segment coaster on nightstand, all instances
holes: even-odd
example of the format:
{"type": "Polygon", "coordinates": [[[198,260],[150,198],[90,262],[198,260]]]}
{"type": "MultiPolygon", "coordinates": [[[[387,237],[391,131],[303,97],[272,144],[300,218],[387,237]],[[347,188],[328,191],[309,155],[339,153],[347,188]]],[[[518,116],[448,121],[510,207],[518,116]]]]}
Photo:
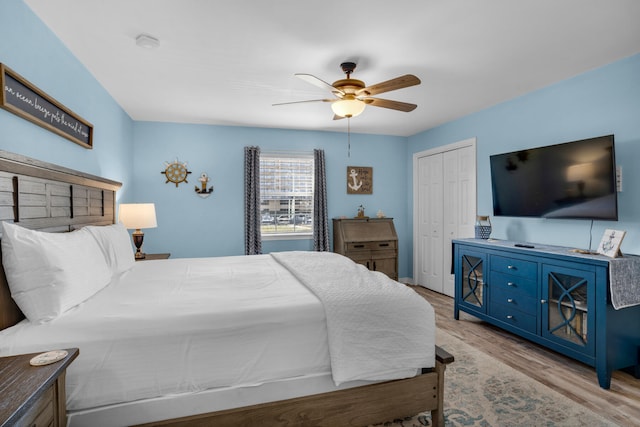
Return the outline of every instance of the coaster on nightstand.
{"type": "Polygon", "coordinates": [[[66,350],[54,350],[52,351],[46,352],[38,355],[34,357],[29,361],[32,366],[42,366],[54,363],[63,359],[69,354],[66,350]]]}

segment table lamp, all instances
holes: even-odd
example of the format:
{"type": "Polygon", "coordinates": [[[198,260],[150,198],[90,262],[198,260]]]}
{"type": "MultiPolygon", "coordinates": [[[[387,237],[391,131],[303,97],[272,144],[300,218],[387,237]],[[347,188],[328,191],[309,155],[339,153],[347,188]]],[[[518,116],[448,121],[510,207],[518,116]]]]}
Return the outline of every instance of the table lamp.
{"type": "Polygon", "coordinates": [[[141,229],[146,228],[155,228],[157,225],[155,210],[155,205],[152,203],[135,203],[131,204],[120,204],[118,220],[128,229],[136,229],[132,234],[133,241],[136,248],[135,259],[145,259],[145,253],[141,251],[144,235],[141,229]]]}

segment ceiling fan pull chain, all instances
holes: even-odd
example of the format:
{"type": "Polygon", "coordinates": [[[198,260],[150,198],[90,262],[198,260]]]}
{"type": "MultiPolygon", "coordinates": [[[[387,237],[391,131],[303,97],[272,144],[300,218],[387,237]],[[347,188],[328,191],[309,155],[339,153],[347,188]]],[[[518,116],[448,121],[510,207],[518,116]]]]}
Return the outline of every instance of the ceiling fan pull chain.
{"type": "Polygon", "coordinates": [[[348,156],[350,159],[350,117],[347,117],[348,129],[348,156]]]}

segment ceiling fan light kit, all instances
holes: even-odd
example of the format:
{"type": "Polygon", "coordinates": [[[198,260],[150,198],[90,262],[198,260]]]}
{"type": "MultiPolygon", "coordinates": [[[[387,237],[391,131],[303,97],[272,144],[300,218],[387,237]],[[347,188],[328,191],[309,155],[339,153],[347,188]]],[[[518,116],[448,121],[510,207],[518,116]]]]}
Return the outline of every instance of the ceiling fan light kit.
{"type": "Polygon", "coordinates": [[[338,80],[330,84],[310,74],[294,74],[309,83],[331,92],[334,98],[281,103],[272,105],[281,105],[312,102],[329,102],[335,115],[334,119],[355,117],[361,114],[367,105],[407,112],[413,111],[418,105],[403,102],[371,97],[374,95],[420,84],[420,79],[413,75],[408,74],[383,82],[369,86],[360,80],[350,78],[351,73],[355,70],[356,64],[352,62],[345,62],[340,65],[347,78],[338,80]]]}
{"type": "Polygon", "coordinates": [[[364,102],[357,99],[351,95],[351,99],[345,98],[332,102],[331,107],[336,116],[347,118],[355,117],[361,114],[364,110],[366,105],[364,102]]]}

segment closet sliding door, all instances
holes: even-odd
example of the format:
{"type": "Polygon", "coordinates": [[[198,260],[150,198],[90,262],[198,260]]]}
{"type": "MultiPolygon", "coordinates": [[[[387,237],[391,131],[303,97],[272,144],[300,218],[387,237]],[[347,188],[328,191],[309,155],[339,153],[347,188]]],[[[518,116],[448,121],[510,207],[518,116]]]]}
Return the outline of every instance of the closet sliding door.
{"type": "Polygon", "coordinates": [[[414,283],[450,296],[454,296],[454,281],[451,272],[451,240],[462,237],[473,237],[476,208],[476,177],[475,138],[442,147],[414,154],[414,283]]]}

